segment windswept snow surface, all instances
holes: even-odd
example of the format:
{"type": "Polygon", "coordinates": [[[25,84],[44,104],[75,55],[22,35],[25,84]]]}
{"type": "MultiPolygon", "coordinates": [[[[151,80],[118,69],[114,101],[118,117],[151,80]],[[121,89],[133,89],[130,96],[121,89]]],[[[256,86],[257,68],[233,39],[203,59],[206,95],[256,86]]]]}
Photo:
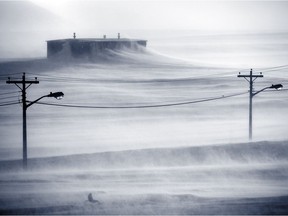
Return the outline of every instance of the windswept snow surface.
{"type": "Polygon", "coordinates": [[[217,145],[201,147],[169,148],[136,150],[88,154],[30,159],[28,172],[21,171],[21,161],[1,161],[0,166],[1,172],[0,179],[1,207],[0,212],[6,214],[161,214],[282,214],[287,214],[288,191],[287,187],[288,167],[288,141],[282,142],[263,142],[217,145]],[[88,198],[88,193],[92,193],[94,198],[100,203],[89,203],[88,198]]]}
{"type": "Polygon", "coordinates": [[[21,168],[22,148],[22,105],[0,106],[0,144],[0,214],[228,214],[287,214],[287,174],[288,129],[287,94],[288,79],[287,52],[287,34],[271,35],[200,35],[186,34],[156,39],[148,39],[148,49],[109,51],[92,59],[71,59],[67,53],[62,53],[58,62],[45,59],[13,59],[0,61],[0,105],[19,101],[21,94],[16,86],[6,84],[7,77],[20,80],[24,71],[28,80],[37,77],[41,84],[30,86],[27,91],[28,100],[32,101],[51,92],[63,91],[65,95],[61,101],[46,97],[40,101],[51,105],[35,104],[27,109],[28,135],[28,169],[25,173],[21,168]],[[255,91],[274,84],[283,83],[284,91],[264,91],[253,98],[253,142],[248,142],[248,83],[242,78],[237,78],[237,73],[248,74],[251,66],[256,74],[263,71],[264,77],[255,81],[255,91]],[[217,100],[176,106],[152,107],[158,105],[200,101],[212,98],[217,100]],[[101,204],[91,203],[87,199],[90,192],[101,204]],[[231,97],[225,97],[240,93],[244,94],[231,97]],[[127,109],[122,107],[139,107],[127,109]]]}

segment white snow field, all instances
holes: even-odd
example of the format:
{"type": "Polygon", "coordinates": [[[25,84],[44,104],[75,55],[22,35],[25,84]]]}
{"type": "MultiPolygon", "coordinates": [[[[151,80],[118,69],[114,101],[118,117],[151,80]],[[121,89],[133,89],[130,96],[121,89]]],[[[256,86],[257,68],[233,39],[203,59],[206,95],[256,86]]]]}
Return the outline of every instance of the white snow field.
{"type": "Polygon", "coordinates": [[[198,214],[207,215],[287,214],[288,188],[288,111],[287,88],[288,84],[287,45],[287,34],[248,35],[198,35],[180,34],[149,38],[147,49],[112,51],[89,60],[71,59],[65,52],[59,61],[50,61],[45,58],[0,60],[0,214],[102,214],[141,215],[198,214]],[[51,92],[63,91],[65,95],[63,99],[43,98],[40,103],[34,104],[27,109],[28,137],[28,170],[22,170],[22,103],[11,105],[6,104],[22,101],[17,86],[5,84],[8,77],[20,80],[24,71],[28,80],[37,77],[40,83],[27,88],[27,99],[32,101],[51,92]],[[253,142],[248,142],[248,83],[242,78],[237,77],[238,73],[248,74],[252,67],[255,74],[263,73],[264,77],[256,80],[254,84],[255,91],[280,83],[285,87],[282,91],[268,90],[253,97],[253,142]],[[97,203],[88,202],[90,192],[97,203]]]}
{"type": "Polygon", "coordinates": [[[5,214],[128,214],[222,214],[286,214],[288,210],[287,204],[288,196],[287,182],[288,172],[287,162],[288,150],[288,141],[283,142],[265,142],[232,144],[197,147],[150,149],[75,155],[30,159],[28,172],[21,170],[21,160],[0,162],[1,173],[0,178],[0,200],[1,206],[0,213],[5,214]],[[88,193],[92,193],[94,199],[100,203],[92,203],[88,201],[88,193]]]}

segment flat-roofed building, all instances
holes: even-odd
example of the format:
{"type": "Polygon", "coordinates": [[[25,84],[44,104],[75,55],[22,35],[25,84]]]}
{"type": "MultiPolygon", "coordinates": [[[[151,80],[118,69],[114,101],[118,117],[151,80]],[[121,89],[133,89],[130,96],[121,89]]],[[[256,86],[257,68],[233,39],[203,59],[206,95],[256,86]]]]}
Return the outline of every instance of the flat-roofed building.
{"type": "Polygon", "coordinates": [[[118,38],[106,38],[106,35],[102,38],[76,38],[75,33],[73,38],[68,39],[48,40],[47,43],[47,57],[50,58],[56,57],[63,53],[71,56],[75,58],[88,57],[94,57],[108,50],[120,50],[124,48],[135,50],[137,50],[141,47],[146,47],[147,41],[145,40],[136,39],[120,38],[120,34],[118,34],[118,38]]]}

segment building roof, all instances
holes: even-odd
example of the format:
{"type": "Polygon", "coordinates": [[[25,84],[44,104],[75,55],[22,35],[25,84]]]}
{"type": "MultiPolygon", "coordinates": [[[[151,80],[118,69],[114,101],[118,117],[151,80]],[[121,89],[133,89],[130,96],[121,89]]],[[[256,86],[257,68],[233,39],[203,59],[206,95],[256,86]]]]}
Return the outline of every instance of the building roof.
{"type": "Polygon", "coordinates": [[[136,39],[120,38],[121,39],[115,38],[77,38],[73,39],[69,38],[67,39],[63,39],[49,40],[45,41],[48,42],[63,42],[70,41],[87,42],[113,42],[117,41],[122,42],[131,42],[142,41],[146,41],[148,40],[136,39]]]}

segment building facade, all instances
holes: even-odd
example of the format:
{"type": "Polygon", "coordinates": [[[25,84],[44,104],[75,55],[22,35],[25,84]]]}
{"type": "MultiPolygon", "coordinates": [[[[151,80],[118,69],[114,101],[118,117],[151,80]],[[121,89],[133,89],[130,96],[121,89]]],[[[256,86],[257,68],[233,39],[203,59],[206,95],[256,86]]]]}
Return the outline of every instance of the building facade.
{"type": "Polygon", "coordinates": [[[120,50],[125,48],[128,49],[137,50],[147,46],[147,41],[145,40],[130,39],[120,38],[120,36],[118,33],[118,38],[114,39],[107,39],[105,34],[103,38],[88,38],[76,39],[75,33],[73,39],[69,39],[49,40],[47,42],[47,58],[51,58],[68,55],[74,58],[88,57],[91,58],[96,57],[110,50],[120,50]]]}

